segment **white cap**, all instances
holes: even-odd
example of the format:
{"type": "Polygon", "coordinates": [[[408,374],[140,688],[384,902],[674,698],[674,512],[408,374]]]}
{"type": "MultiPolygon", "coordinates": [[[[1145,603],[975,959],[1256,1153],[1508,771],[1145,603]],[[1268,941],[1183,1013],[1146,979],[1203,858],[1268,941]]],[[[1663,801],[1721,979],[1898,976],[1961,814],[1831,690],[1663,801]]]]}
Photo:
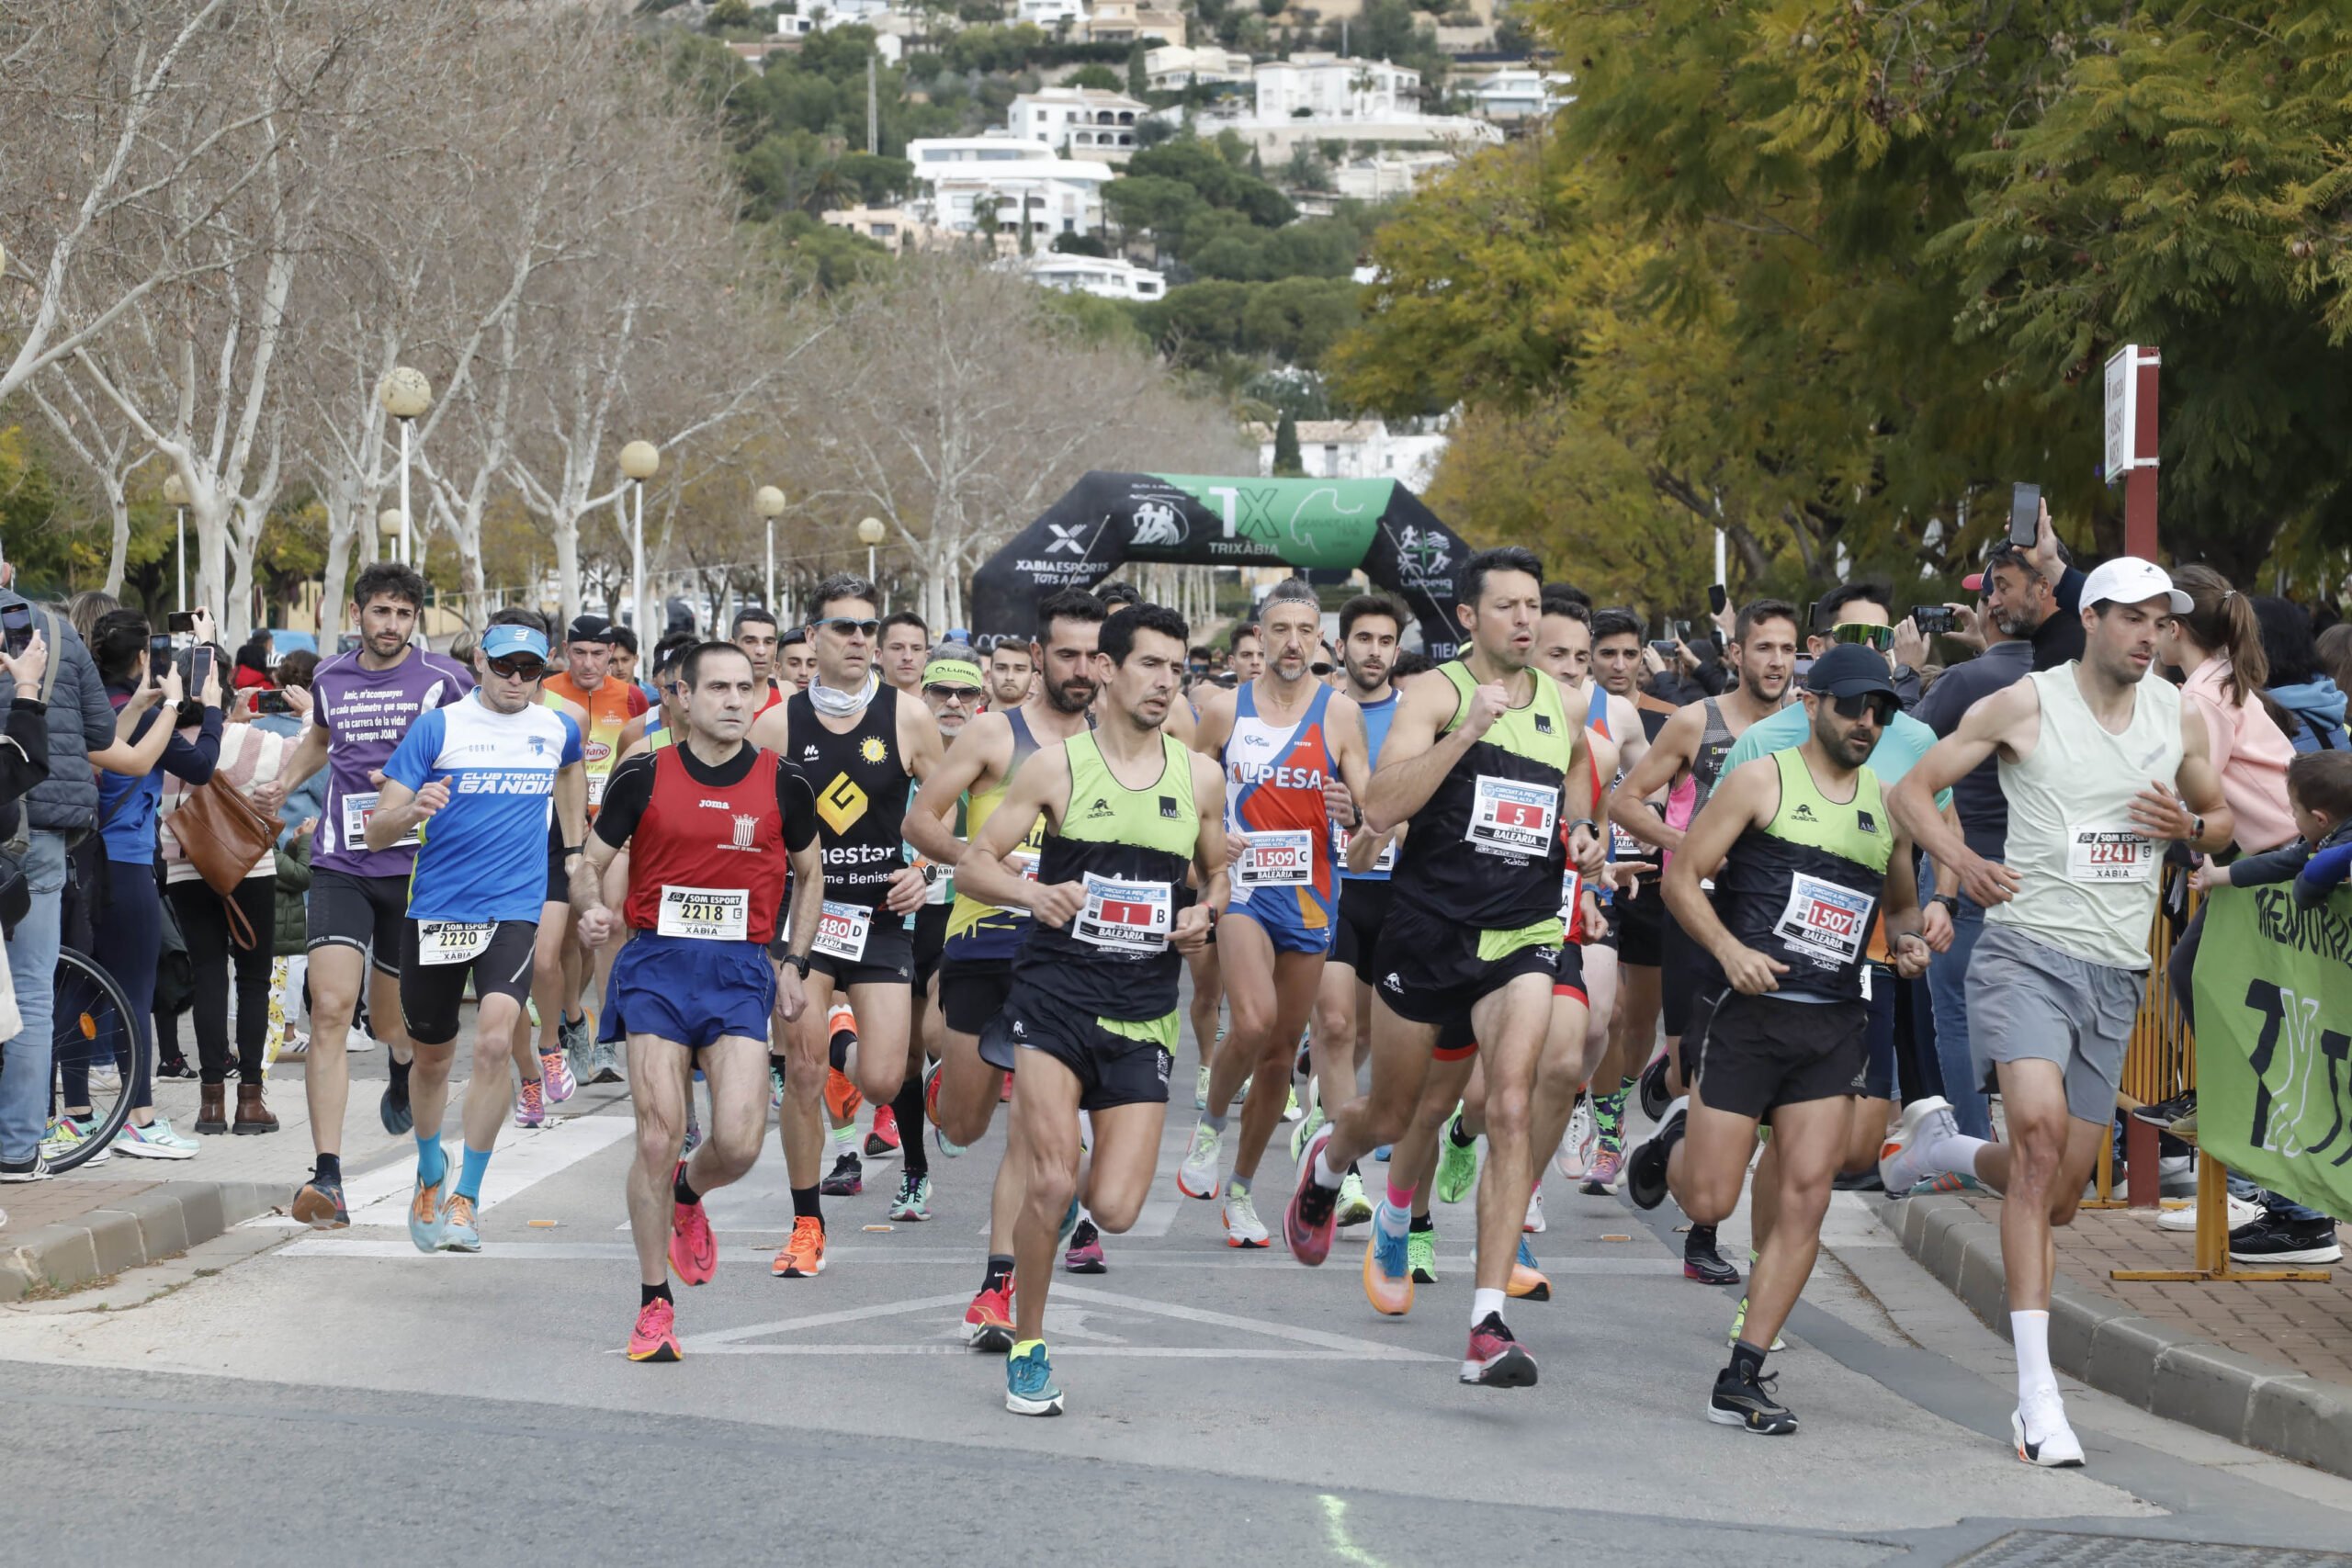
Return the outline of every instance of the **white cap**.
{"type": "Polygon", "coordinates": [[[2172,614],[2188,614],[2193,607],[2192,596],[2174,587],[2168,575],[2162,568],[2142,558],[2124,556],[2108,560],[2088,572],[2079,601],[2086,607],[2101,603],[2138,604],[2161,597],[2167,598],[2172,614]]]}

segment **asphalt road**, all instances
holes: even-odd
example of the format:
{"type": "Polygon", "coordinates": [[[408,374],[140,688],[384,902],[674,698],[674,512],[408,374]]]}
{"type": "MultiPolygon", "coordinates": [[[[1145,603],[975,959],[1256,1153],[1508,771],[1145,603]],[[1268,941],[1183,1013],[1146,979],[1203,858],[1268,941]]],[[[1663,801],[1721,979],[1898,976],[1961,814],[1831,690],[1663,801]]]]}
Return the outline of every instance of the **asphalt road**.
{"type": "MultiPolygon", "coordinates": [[[[1543,1371],[1532,1391],[1477,1391],[1455,1382],[1469,1304],[1469,1209],[1439,1211],[1441,1280],[1400,1323],[1373,1314],[1357,1282],[1362,1231],[1348,1233],[1323,1270],[1224,1247],[1215,1205],[1179,1198],[1172,1174],[1193,1119],[1187,1095],[1170,1117],[1159,1193],[1101,1278],[1058,1278],[1047,1329],[1069,1414],[1040,1422],[1003,1412],[1001,1362],[963,1349],[956,1322],[978,1279],[997,1135],[954,1162],[934,1157],[934,1220],[882,1229],[897,1162],[870,1163],[864,1196],[828,1202],[833,1247],[820,1280],[776,1280],[767,1269],[789,1206],[774,1143],[748,1181],[710,1200],[723,1258],[714,1283],[679,1295],[684,1361],[639,1367],[619,1355],[638,1299],[621,1206],[628,1103],[609,1088],[582,1090],[548,1129],[506,1134],[484,1196],[482,1256],[417,1256],[400,1224],[410,1160],[349,1173],[356,1226],[326,1236],[261,1220],[187,1256],[62,1301],[0,1310],[0,1534],[12,1562],[119,1562],[142,1541],[174,1563],[744,1561],[1212,1563],[1555,1563],[1591,1552],[1610,1564],[1956,1562],[1997,1543],[2002,1561],[2145,1561],[2133,1542],[2044,1540],[2040,1532],[2334,1549],[2352,1528],[2352,1485],[2069,1388],[2089,1467],[2058,1473],[2019,1465],[2007,1443],[2013,1371],[2007,1348],[1914,1265],[1856,1200],[1839,1199],[1820,1268],[1775,1365],[1802,1433],[1766,1440],[1707,1424],[1702,1413],[1736,1295],[1683,1280],[1671,1207],[1655,1216],[1548,1181],[1549,1232],[1532,1239],[1555,1296],[1509,1314],[1543,1371]]],[[[1266,1162],[1270,1190],[1291,1168],[1280,1147],[1266,1162]]]]}

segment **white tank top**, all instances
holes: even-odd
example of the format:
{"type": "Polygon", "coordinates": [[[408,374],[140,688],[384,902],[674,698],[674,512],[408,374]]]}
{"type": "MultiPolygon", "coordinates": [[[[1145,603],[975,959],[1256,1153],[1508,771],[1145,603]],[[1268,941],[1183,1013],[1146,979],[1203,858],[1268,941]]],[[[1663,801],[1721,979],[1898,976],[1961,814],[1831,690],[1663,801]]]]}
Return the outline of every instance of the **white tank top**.
{"type": "Polygon", "coordinates": [[[2143,680],[2135,689],[2131,721],[2120,734],[2109,733],[2088,710],[2076,683],[2076,663],[2029,675],[2041,705],[2040,739],[2023,761],[1999,761],[1997,775],[2010,812],[2005,860],[2022,878],[2017,897],[1986,911],[1986,920],[2010,926],[2086,962],[2132,970],[2146,970],[2151,923],[2157,901],[2162,845],[2135,830],[2129,810],[2139,792],[2157,781],[2173,787],[2183,754],[2180,697],[2177,689],[2161,679],[2143,680]]]}

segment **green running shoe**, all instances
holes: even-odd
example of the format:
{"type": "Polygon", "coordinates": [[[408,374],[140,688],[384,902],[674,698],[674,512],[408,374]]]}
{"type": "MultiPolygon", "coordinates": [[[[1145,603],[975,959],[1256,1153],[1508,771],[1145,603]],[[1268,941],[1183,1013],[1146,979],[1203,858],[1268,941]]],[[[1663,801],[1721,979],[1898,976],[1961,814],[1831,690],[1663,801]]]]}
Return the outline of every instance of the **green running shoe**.
{"type": "Polygon", "coordinates": [[[1336,1224],[1342,1228],[1362,1224],[1373,1218],[1374,1207],[1357,1173],[1351,1168],[1344,1176],[1335,1213],[1336,1224]]]}
{"type": "Polygon", "coordinates": [[[1303,1157],[1304,1149],[1307,1142],[1325,1123],[1326,1120],[1322,1107],[1318,1101],[1294,1128],[1290,1135],[1290,1148],[1295,1167],[1303,1157]]]}
{"type": "Polygon", "coordinates": [[[1408,1259],[1412,1279],[1416,1284],[1435,1284],[1438,1280],[1435,1266],[1435,1234],[1433,1228],[1411,1230],[1408,1236],[1408,1259]]]}
{"type": "MultiPolygon", "coordinates": [[[[1727,1340],[1728,1345],[1736,1345],[1744,1330],[1748,1303],[1747,1296],[1742,1294],[1727,1340]]],[[[1782,1337],[1776,1334],[1769,1350],[1775,1353],[1786,1350],[1786,1345],[1782,1337]]]]}
{"type": "Polygon", "coordinates": [[[1456,1205],[1470,1194],[1476,1181],[1478,1166],[1475,1143],[1466,1145],[1456,1142],[1455,1134],[1461,1124],[1461,1109],[1441,1129],[1439,1159],[1436,1170],[1434,1192],[1439,1201],[1456,1205]]]}

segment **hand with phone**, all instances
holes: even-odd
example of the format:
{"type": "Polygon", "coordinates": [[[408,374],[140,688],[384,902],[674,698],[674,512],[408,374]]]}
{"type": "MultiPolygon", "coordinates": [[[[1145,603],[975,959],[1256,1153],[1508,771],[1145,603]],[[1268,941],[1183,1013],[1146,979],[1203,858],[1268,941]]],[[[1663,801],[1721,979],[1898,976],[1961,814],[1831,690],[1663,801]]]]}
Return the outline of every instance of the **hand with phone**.
{"type": "Polygon", "coordinates": [[[5,670],[14,684],[16,697],[28,700],[39,700],[48,660],[48,651],[45,640],[37,630],[32,630],[21,647],[11,640],[6,654],[0,656],[0,670],[5,670]]]}
{"type": "Polygon", "coordinates": [[[200,705],[205,707],[217,709],[220,706],[221,692],[219,669],[209,646],[198,646],[193,652],[193,664],[200,705]]]}

